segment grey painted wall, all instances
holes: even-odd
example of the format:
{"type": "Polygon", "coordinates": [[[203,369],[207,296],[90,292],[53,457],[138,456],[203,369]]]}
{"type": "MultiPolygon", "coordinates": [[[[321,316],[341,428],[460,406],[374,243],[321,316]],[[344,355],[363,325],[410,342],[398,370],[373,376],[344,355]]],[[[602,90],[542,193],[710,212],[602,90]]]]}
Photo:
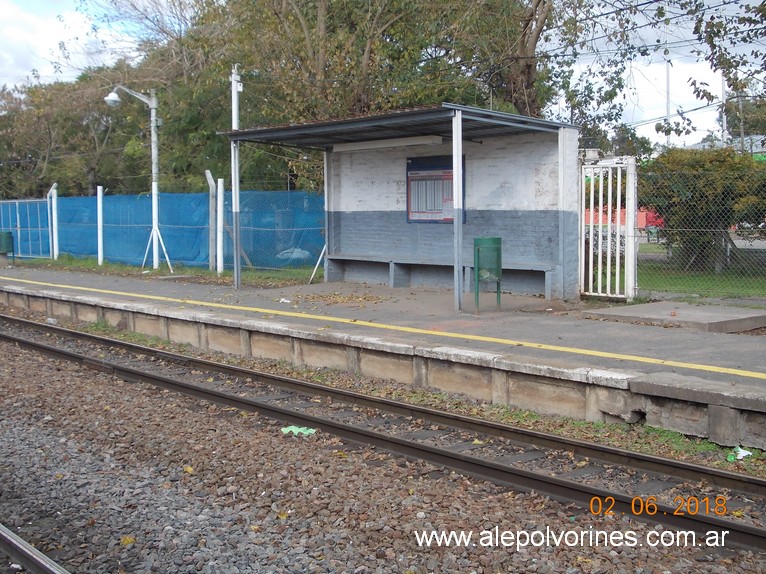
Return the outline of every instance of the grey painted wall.
{"type": "MultiPolygon", "coordinates": [[[[373,255],[404,259],[420,258],[428,262],[451,264],[453,260],[453,223],[412,223],[407,221],[405,212],[372,211],[368,212],[333,212],[329,234],[331,238],[330,253],[350,255],[373,255]]],[[[464,237],[463,257],[472,259],[473,237],[498,236],[503,239],[503,258],[508,261],[530,261],[560,264],[558,248],[558,211],[492,211],[467,209],[463,232],[464,237]]],[[[574,219],[576,225],[576,214],[571,214],[574,219]]]]}
{"type": "MultiPolygon", "coordinates": [[[[473,262],[473,241],[475,237],[498,236],[502,238],[503,265],[530,263],[540,266],[548,265],[554,274],[561,273],[562,287],[553,286],[553,296],[557,298],[571,298],[577,294],[563,291],[563,285],[577,283],[577,261],[578,253],[577,232],[578,218],[576,212],[542,211],[496,211],[467,209],[463,232],[462,256],[465,266],[473,262]],[[565,242],[565,261],[561,261],[559,246],[559,217],[563,217],[565,233],[571,240],[565,242]]],[[[453,225],[440,223],[408,223],[405,212],[374,211],[369,212],[334,212],[330,214],[329,253],[350,256],[371,256],[380,260],[409,261],[420,261],[425,264],[453,265],[453,225]]],[[[527,294],[545,294],[544,275],[541,271],[519,272],[505,272],[502,289],[527,294]]],[[[343,263],[346,280],[388,283],[389,268],[384,265],[363,265],[359,262],[343,263]]],[[[452,270],[424,269],[411,275],[411,285],[447,287],[452,285],[452,270]]]]}

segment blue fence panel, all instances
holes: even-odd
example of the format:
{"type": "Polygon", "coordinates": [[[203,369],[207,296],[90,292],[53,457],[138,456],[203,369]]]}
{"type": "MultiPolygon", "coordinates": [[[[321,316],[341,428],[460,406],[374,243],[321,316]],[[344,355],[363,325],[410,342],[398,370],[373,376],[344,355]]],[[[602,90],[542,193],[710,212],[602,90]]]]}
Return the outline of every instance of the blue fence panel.
{"type": "MultiPolygon", "coordinates": [[[[244,265],[260,268],[277,268],[315,264],[324,244],[324,201],[321,195],[299,191],[282,192],[240,191],[241,214],[240,221],[244,265]]],[[[209,194],[204,193],[159,194],[159,232],[171,263],[198,266],[207,265],[209,260],[209,194]]],[[[104,220],[104,257],[107,261],[134,265],[151,264],[151,196],[143,194],[127,196],[105,196],[103,200],[104,220]]],[[[59,251],[76,256],[97,256],[97,201],[95,197],[58,197],[59,251]]],[[[231,192],[225,194],[225,221],[228,227],[224,235],[224,259],[227,267],[233,267],[231,192]]],[[[160,248],[160,258],[164,261],[164,254],[160,248]]]]}
{"type": "MultiPolygon", "coordinates": [[[[103,207],[104,259],[109,262],[136,265],[141,265],[144,259],[151,235],[151,196],[147,194],[129,195],[104,196],[103,201],[103,207]]],[[[151,266],[151,251],[146,259],[151,266]]],[[[98,251],[94,251],[91,255],[96,256],[98,251]]]]}
{"type": "Polygon", "coordinates": [[[24,257],[50,257],[50,236],[48,212],[48,204],[46,200],[19,201],[18,212],[19,224],[14,242],[17,256],[24,257]]]}
{"type": "Polygon", "coordinates": [[[0,230],[5,231],[11,231],[16,229],[17,223],[17,201],[4,201],[0,203],[0,230]]]}
{"type": "Polygon", "coordinates": [[[209,260],[209,195],[200,193],[181,193],[177,194],[163,194],[160,198],[159,223],[161,236],[168,253],[171,262],[181,262],[187,265],[198,266],[207,265],[209,260]]]}
{"type": "MultiPolygon", "coordinates": [[[[171,263],[182,263],[188,265],[206,265],[208,261],[208,229],[209,215],[207,194],[184,194],[160,194],[158,201],[159,233],[171,263]]],[[[135,196],[105,196],[104,201],[104,256],[107,261],[141,265],[146,257],[147,263],[151,263],[152,254],[150,245],[152,225],[151,196],[147,195],[135,196]]],[[[160,258],[164,260],[164,254],[160,247],[160,258]]]]}
{"type": "Polygon", "coordinates": [[[48,222],[48,205],[46,200],[42,199],[32,200],[12,200],[0,202],[0,231],[9,231],[13,234],[14,256],[19,257],[50,257],[50,236],[48,222]]]}
{"type": "Polygon", "coordinates": [[[88,256],[93,256],[97,254],[97,237],[96,232],[97,226],[96,201],[94,197],[59,197],[57,206],[58,218],[58,239],[59,253],[64,253],[79,257],[88,256]]]}

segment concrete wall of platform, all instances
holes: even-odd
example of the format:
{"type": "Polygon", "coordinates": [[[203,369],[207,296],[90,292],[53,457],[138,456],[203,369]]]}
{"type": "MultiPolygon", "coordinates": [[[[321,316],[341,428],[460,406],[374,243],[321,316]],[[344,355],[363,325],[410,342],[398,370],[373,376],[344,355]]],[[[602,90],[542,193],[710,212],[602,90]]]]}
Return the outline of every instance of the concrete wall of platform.
{"type": "Polygon", "coordinates": [[[566,416],[586,421],[641,423],[708,439],[724,446],[740,445],[766,449],[766,397],[732,391],[722,392],[707,381],[671,373],[641,375],[593,369],[576,369],[522,362],[500,354],[436,345],[418,345],[384,341],[378,338],[326,332],[268,321],[248,320],[232,317],[121,302],[107,302],[87,297],[58,293],[45,293],[8,287],[0,291],[0,305],[90,322],[102,320],[116,328],[191,345],[203,349],[289,362],[295,365],[343,370],[369,377],[385,379],[408,385],[464,394],[475,399],[552,415],[566,416]]]}

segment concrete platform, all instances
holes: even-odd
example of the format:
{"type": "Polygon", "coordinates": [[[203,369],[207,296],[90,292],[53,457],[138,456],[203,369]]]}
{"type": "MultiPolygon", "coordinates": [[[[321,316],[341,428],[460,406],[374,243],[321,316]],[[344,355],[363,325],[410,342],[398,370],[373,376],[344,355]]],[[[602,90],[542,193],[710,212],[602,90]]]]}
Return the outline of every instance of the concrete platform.
{"type": "Polygon", "coordinates": [[[430,387],[522,409],[592,421],[618,421],[647,424],[709,439],[722,444],[766,448],[766,338],[692,328],[693,323],[721,323],[750,313],[754,310],[725,306],[694,306],[668,302],[592,309],[580,302],[555,301],[503,294],[501,310],[495,310],[494,293],[482,294],[480,314],[474,308],[455,313],[453,292],[350,283],[326,283],[279,289],[253,289],[197,283],[178,277],[171,281],[147,275],[126,277],[19,267],[0,270],[0,304],[86,321],[104,321],[116,327],[216,351],[268,358],[314,368],[332,368],[418,387],[430,387]]]}
{"type": "Polygon", "coordinates": [[[717,333],[737,333],[766,327],[766,309],[710,304],[693,304],[670,301],[661,301],[651,303],[598,309],[583,312],[582,316],[587,318],[628,322],[666,327],[679,327],[717,333]]]}

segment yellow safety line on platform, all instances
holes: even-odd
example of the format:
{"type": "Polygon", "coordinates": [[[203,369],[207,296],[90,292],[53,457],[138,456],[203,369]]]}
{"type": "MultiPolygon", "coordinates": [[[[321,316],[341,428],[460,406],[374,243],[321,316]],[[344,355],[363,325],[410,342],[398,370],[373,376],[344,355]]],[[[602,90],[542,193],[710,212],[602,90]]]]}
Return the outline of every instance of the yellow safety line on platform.
{"type": "Polygon", "coordinates": [[[659,365],[724,374],[730,374],[750,378],[766,380],[766,373],[718,366],[692,363],[641,356],[546,344],[477,335],[439,331],[329,316],[245,306],[177,298],[88,287],[56,284],[16,278],[0,276],[0,279],[10,281],[48,287],[52,287],[139,298],[150,300],[251,312],[369,327],[384,330],[429,335],[446,338],[455,338],[494,343],[505,345],[620,360],[659,365]]]}

